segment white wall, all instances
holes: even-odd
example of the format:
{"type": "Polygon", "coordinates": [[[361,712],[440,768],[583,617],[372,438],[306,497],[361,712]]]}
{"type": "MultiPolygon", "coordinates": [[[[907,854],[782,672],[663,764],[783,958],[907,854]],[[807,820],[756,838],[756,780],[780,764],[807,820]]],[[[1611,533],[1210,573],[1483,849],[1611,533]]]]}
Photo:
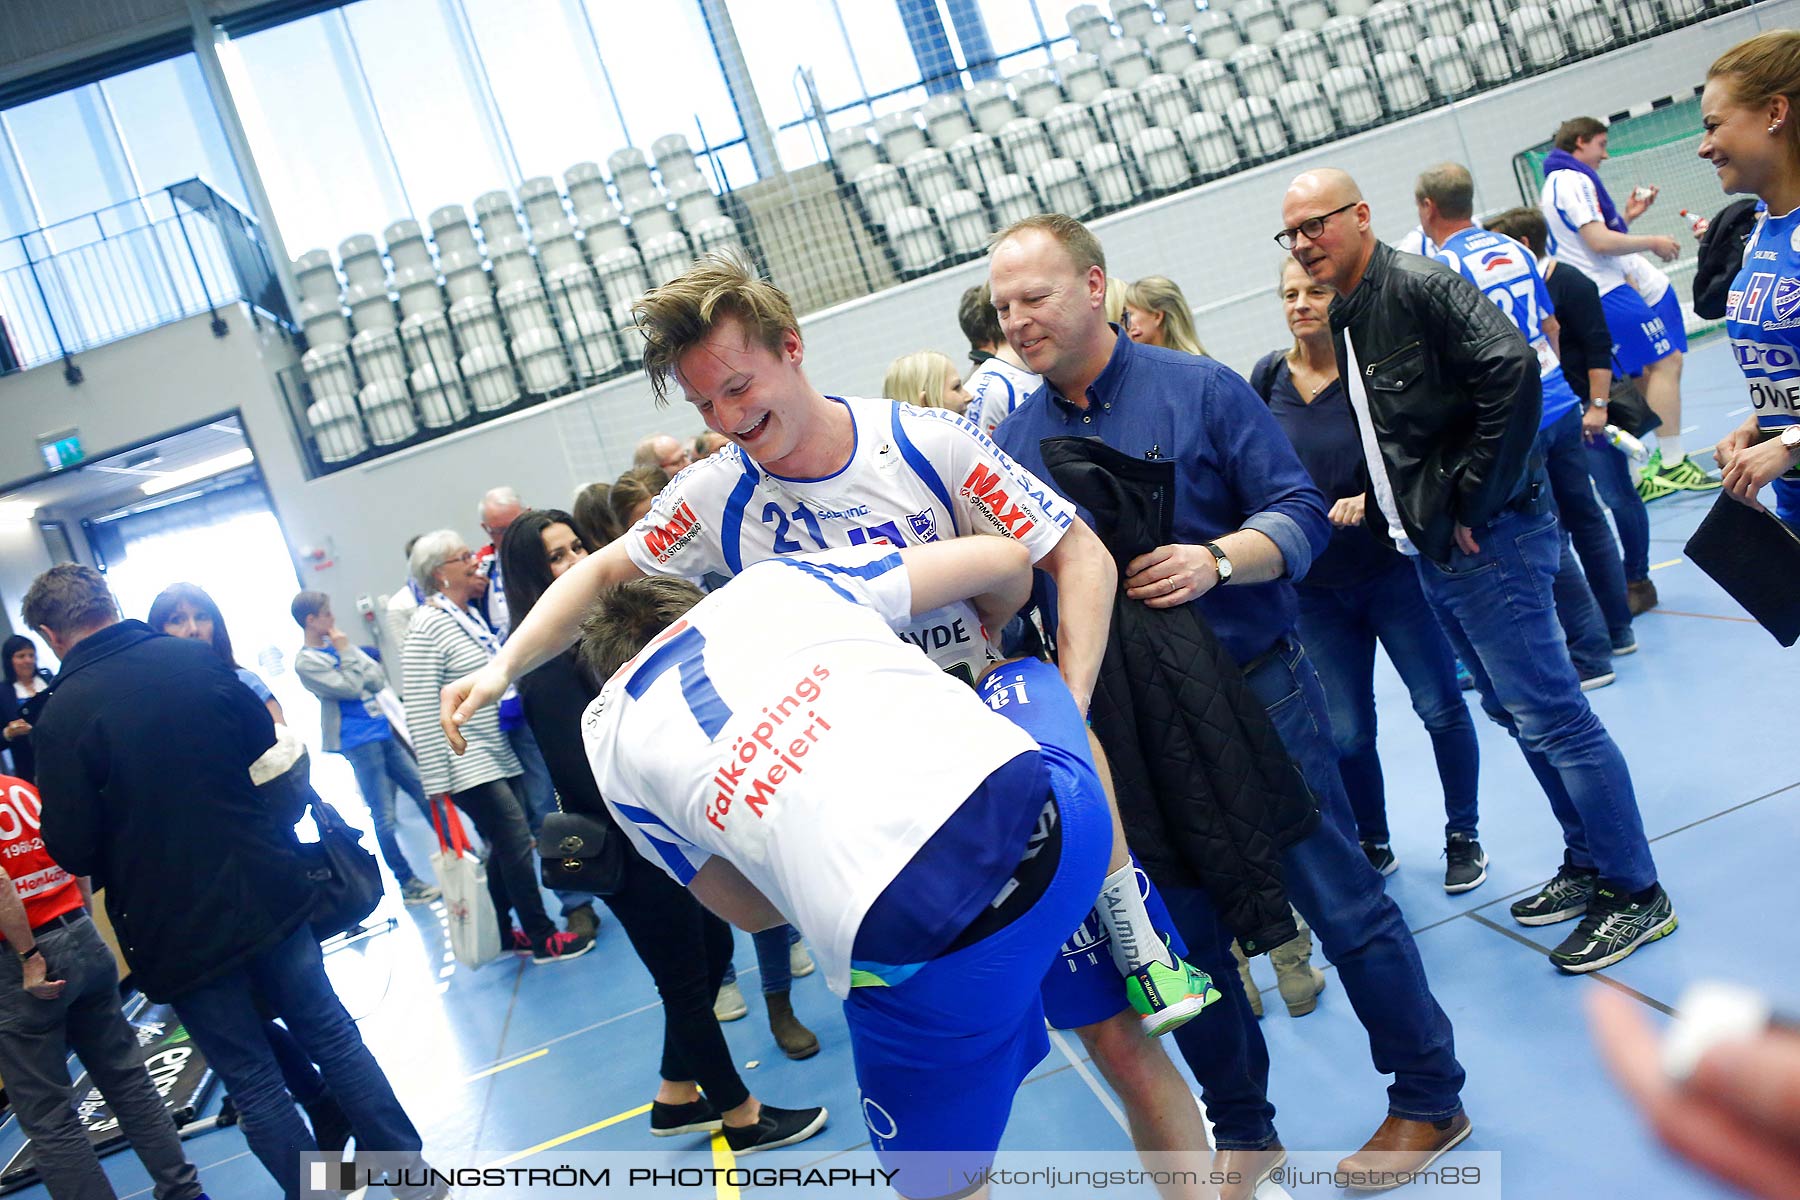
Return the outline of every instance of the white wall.
{"type": "MultiPolygon", "coordinates": [[[[76,424],[92,456],[234,408],[241,410],[293,547],[329,544],[333,566],[307,574],[347,618],[358,595],[389,592],[403,579],[402,545],[410,535],[449,525],[477,542],[476,501],[488,487],[510,483],[532,504],[567,506],[578,487],[624,470],[636,439],[656,429],[691,436],[700,425],[683,403],[658,413],[641,378],[633,376],[368,464],[306,482],[293,436],[263,364],[290,362],[291,349],[252,332],[244,312],[232,312],[232,336],[215,340],[202,317],[80,355],[87,382],[70,389],[54,365],[0,381],[0,480],[33,473],[36,433],[76,424]]],[[[1601,115],[1695,86],[1718,53],[1760,29],[1800,25],[1800,0],[1766,0],[1761,4],[1287,160],[1262,167],[1096,222],[1114,275],[1166,274],[1181,282],[1198,310],[1200,331],[1211,352],[1240,371],[1286,338],[1273,293],[1281,253],[1271,240],[1286,183],[1305,165],[1340,165],[1359,177],[1382,236],[1396,239],[1415,223],[1410,190],[1420,168],[1448,158],[1467,163],[1478,181],[1478,209],[1518,203],[1510,159],[1573,114],[1601,115]]],[[[955,311],[961,291],[984,276],[977,261],[807,318],[804,322],[810,377],[828,393],[876,395],[887,363],[898,354],[932,346],[963,358],[955,311]]],[[[31,559],[15,554],[7,531],[0,532],[0,592],[13,612],[31,559]]]]}

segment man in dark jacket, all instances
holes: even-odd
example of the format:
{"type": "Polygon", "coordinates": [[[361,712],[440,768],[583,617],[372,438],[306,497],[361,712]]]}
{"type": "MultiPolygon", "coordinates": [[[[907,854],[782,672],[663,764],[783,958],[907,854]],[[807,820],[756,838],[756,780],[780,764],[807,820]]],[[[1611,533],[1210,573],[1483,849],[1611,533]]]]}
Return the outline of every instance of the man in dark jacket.
{"type": "MultiPolygon", "coordinates": [[[[1389,1114],[1369,1145],[1376,1150],[1454,1143],[1470,1128],[1459,1099],[1464,1073],[1454,1054],[1451,1024],[1428,990],[1415,942],[1356,839],[1355,825],[1339,774],[1322,685],[1294,634],[1297,606],[1291,585],[1330,539],[1324,502],[1266,407],[1245,381],[1212,359],[1135,343],[1104,319],[1105,267],[1100,245],[1079,221],[1051,214],[1018,222],[996,240],[989,265],[992,298],[1008,341],[1047,382],[1000,426],[997,442],[1033,474],[1048,481],[1039,443],[1050,436],[1096,437],[1133,458],[1176,463],[1172,542],[1128,561],[1121,578],[1125,599],[1161,609],[1194,602],[1263,706],[1321,808],[1319,827],[1279,854],[1287,893],[1331,958],[1367,1029],[1376,1070],[1394,1074],[1389,1114]]],[[[1283,1158],[1267,1096],[1268,1051],[1240,988],[1227,988],[1233,1021],[1215,1020],[1176,1041],[1199,1082],[1226,1169],[1238,1171],[1248,1186],[1225,1194],[1247,1198],[1283,1158]]],[[[1204,889],[1159,886],[1195,963],[1218,979],[1234,970],[1217,903],[1204,889]]]]}
{"type": "MultiPolygon", "coordinates": [[[[378,1169],[419,1167],[421,1139],[333,990],[306,919],[313,899],[292,828],[258,798],[248,767],[276,742],[268,710],[206,646],[157,634],[139,621],[121,621],[103,578],[89,567],[65,563],[38,576],[23,599],[23,615],[62,661],[57,689],[41,717],[39,774],[45,847],[65,869],[106,889],[108,911],[135,979],[151,1000],[170,1001],[234,1098],[250,1147],[291,1200],[301,1195],[301,1153],[317,1149],[284,1086],[258,1010],[259,997],[275,1010],[320,1068],[378,1169]]],[[[428,1186],[398,1189],[403,1198],[442,1195],[428,1186]]]]}
{"type": "Polygon", "coordinates": [[[1281,241],[1313,278],[1338,290],[1330,311],[1338,362],[1361,433],[1371,482],[1367,522],[1416,559],[1424,592],[1482,693],[1484,708],[1516,736],[1565,831],[1565,864],[1540,892],[1511,906],[1520,924],[1545,925],[1586,915],[1579,926],[1550,956],[1559,969],[1578,973],[1604,968],[1676,928],[1673,906],[1659,885],[1624,758],[1582,694],[1549,598],[1562,538],[1531,448],[1541,409],[1538,360],[1516,326],[1465,279],[1440,263],[1393,251],[1372,234],[1369,209],[1351,177],[1338,170],[1319,170],[1300,175],[1284,196],[1281,241]]]}

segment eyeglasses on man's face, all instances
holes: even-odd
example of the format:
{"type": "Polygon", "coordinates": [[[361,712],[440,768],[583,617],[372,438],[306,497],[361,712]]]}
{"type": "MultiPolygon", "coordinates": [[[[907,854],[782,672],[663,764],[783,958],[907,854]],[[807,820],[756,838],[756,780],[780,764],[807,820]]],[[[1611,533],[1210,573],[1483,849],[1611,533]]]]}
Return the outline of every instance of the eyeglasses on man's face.
{"type": "Polygon", "coordinates": [[[1297,226],[1285,229],[1274,235],[1273,239],[1284,249],[1291,250],[1296,243],[1298,235],[1303,235],[1309,240],[1316,240],[1323,234],[1326,224],[1331,217],[1355,207],[1361,201],[1354,201],[1329,212],[1304,220],[1297,226]]]}

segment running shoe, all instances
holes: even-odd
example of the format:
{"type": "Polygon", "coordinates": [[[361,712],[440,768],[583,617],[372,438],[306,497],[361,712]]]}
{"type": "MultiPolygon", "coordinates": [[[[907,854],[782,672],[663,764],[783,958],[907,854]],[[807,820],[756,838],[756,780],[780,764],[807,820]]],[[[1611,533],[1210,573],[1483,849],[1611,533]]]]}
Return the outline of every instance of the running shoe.
{"type": "Polygon", "coordinates": [[[1668,496],[1683,489],[1672,481],[1663,476],[1660,450],[1654,450],[1643,466],[1637,485],[1637,490],[1640,498],[1645,504],[1668,496]]]}
{"type": "Polygon", "coordinates": [[[651,1115],[651,1133],[657,1137],[667,1137],[687,1134],[719,1132],[722,1128],[722,1118],[705,1095],[696,1100],[682,1104],[669,1104],[653,1100],[651,1115]]]}
{"type": "Polygon", "coordinates": [[[1640,901],[1604,886],[1597,887],[1582,922],[1551,954],[1551,960],[1558,969],[1568,973],[1586,973],[1615,964],[1648,943],[1667,936],[1676,930],[1678,921],[1666,892],[1658,885],[1654,885],[1649,896],[1640,901]]]}
{"type": "Polygon", "coordinates": [[[822,1107],[795,1110],[783,1109],[764,1103],[756,1124],[740,1127],[727,1125],[722,1128],[723,1135],[732,1152],[738,1156],[789,1145],[808,1139],[823,1129],[828,1118],[828,1111],[822,1107]]]}
{"type": "Polygon", "coordinates": [[[401,895],[406,906],[416,906],[426,904],[441,897],[441,889],[415,877],[401,885],[401,895]]]}
{"type": "Polygon", "coordinates": [[[558,931],[550,935],[542,942],[533,947],[532,962],[539,965],[567,961],[579,957],[591,950],[595,943],[593,937],[564,931],[558,931]]]}
{"type": "Polygon", "coordinates": [[[1559,923],[1581,915],[1587,911],[1597,886],[1597,872],[1574,868],[1565,861],[1555,876],[1533,895],[1516,902],[1509,908],[1512,916],[1520,925],[1537,926],[1559,923]]]}
{"type": "Polygon", "coordinates": [[[1149,1037],[1159,1036],[1183,1025],[1221,997],[1208,974],[1176,957],[1173,968],[1154,961],[1126,976],[1126,988],[1130,1002],[1139,1015],[1142,1028],[1149,1037]]]}
{"type": "Polygon", "coordinates": [[[1658,472],[1658,478],[1681,490],[1692,491],[1709,491],[1719,489],[1722,485],[1721,480],[1714,478],[1689,458],[1685,457],[1672,466],[1664,466],[1658,472]]]}
{"type": "Polygon", "coordinates": [[[1486,880],[1487,857],[1480,844],[1474,837],[1467,833],[1453,832],[1447,836],[1445,855],[1447,863],[1444,884],[1446,893],[1456,894],[1472,890],[1486,880]]]}
{"type": "Polygon", "coordinates": [[[1360,845],[1371,866],[1382,876],[1391,875],[1398,867],[1397,857],[1388,843],[1363,840],[1360,845]]]}

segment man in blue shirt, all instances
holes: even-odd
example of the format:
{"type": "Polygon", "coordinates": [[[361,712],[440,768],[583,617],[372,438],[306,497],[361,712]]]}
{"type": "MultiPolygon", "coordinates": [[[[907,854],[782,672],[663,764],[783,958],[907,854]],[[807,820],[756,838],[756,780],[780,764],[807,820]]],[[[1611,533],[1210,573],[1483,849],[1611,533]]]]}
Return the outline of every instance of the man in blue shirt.
{"type": "Polygon", "coordinates": [[[309,589],[294,596],[290,611],[304,632],[305,645],[295,659],[296,672],[305,688],[321,700],[321,734],[325,750],[342,754],[348,760],[372,817],[378,848],[400,886],[405,904],[417,906],[438,898],[441,890],[417,876],[399,843],[396,832],[396,803],[398,792],[405,791],[429,820],[429,807],[416,766],[407,750],[397,742],[376,698],[388,684],[382,668],[337,629],[327,594],[309,589]]]}
{"type": "MultiPolygon", "coordinates": [[[[1134,343],[1104,316],[1106,273],[1102,251],[1090,231],[1070,217],[1031,217],[1005,230],[990,253],[991,296],[1009,342],[1046,382],[1000,427],[996,441],[1022,465],[1050,484],[1038,444],[1054,436],[1096,436],[1118,451],[1179,464],[1173,543],[1127,563],[1121,584],[1126,597],[1160,609],[1193,602],[1242,668],[1321,805],[1319,828],[1281,854],[1288,894],[1331,958],[1367,1029],[1376,1070],[1393,1074],[1389,1115],[1364,1150],[1400,1153],[1455,1144],[1470,1128],[1458,1095],[1465,1075],[1454,1055],[1451,1023],[1428,990],[1416,946],[1399,912],[1356,841],[1355,823],[1339,776],[1323,689],[1294,632],[1297,607],[1292,585],[1330,540],[1325,503],[1265,405],[1241,377],[1209,358],[1134,343]]],[[[1240,989],[1226,989],[1235,1018],[1175,1039],[1201,1086],[1225,1168],[1241,1171],[1250,1193],[1283,1158],[1267,1096],[1268,1050],[1240,989]]],[[[1195,963],[1218,978],[1230,975],[1230,938],[1205,892],[1195,889],[1163,888],[1164,897],[1195,963]]]]}

